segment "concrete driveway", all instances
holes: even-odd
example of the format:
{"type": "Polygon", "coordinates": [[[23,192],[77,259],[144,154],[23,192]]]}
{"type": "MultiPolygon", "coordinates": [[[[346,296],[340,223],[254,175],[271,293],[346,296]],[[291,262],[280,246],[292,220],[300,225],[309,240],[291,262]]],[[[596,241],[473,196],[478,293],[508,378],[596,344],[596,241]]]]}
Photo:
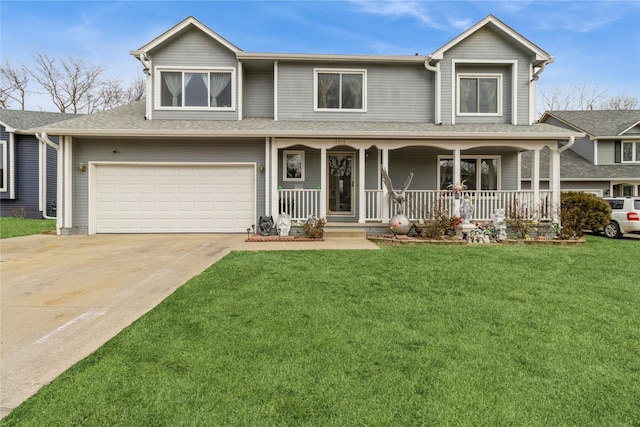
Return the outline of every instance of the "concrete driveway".
{"type": "Polygon", "coordinates": [[[329,238],[322,242],[244,242],[245,235],[194,234],[182,235],[114,235],[68,236],[38,235],[0,240],[1,257],[0,263],[1,296],[0,401],[2,417],[74,364],[87,356],[168,296],[178,287],[233,250],[350,249],[376,249],[375,245],[363,238],[329,238]]]}

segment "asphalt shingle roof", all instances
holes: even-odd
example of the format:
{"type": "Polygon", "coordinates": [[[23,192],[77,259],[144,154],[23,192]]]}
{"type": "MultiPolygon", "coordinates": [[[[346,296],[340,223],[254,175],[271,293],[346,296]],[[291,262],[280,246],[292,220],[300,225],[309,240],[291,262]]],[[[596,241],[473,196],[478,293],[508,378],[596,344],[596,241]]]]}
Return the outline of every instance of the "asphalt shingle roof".
{"type": "MultiPolygon", "coordinates": [[[[640,178],[640,164],[595,165],[575,152],[570,149],[561,153],[560,161],[561,175],[562,180],[586,180],[591,181],[617,179],[636,179],[640,178]]],[[[522,153],[522,167],[521,171],[523,179],[531,179],[531,151],[526,151],[522,153]]],[[[541,171],[540,169],[541,178],[545,179],[549,179],[549,150],[541,150],[540,155],[541,171]]]]}
{"type": "Polygon", "coordinates": [[[25,111],[19,110],[4,110],[0,110],[0,122],[5,125],[15,129],[19,132],[27,132],[31,129],[48,125],[65,120],[67,120],[79,116],[75,114],[48,112],[25,111]]]}
{"type": "Polygon", "coordinates": [[[584,111],[547,111],[540,120],[544,120],[546,115],[553,117],[568,124],[579,130],[587,133],[594,137],[613,136],[617,136],[634,125],[640,123],[640,110],[588,110],[584,111]]]}
{"type": "Polygon", "coordinates": [[[188,136],[266,137],[326,137],[343,138],[347,137],[388,138],[479,138],[556,139],[567,139],[571,136],[582,136],[585,134],[546,124],[537,124],[530,126],[519,126],[508,124],[471,124],[439,125],[423,122],[317,121],[279,120],[260,118],[245,118],[241,120],[171,120],[165,119],[145,120],[145,103],[141,101],[103,112],[88,115],[42,127],[37,129],[54,135],[87,136],[188,136]]]}

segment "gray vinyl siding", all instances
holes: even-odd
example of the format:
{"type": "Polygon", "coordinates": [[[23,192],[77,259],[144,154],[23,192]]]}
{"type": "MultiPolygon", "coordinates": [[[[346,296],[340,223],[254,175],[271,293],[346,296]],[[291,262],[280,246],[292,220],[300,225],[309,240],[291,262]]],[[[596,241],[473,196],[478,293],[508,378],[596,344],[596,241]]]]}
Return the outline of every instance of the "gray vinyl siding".
{"type": "Polygon", "coordinates": [[[153,113],[153,119],[169,119],[218,120],[238,120],[238,84],[240,77],[237,71],[238,66],[235,54],[219,43],[198,30],[191,30],[182,34],[174,40],[163,45],[150,53],[153,68],[152,75],[154,80],[152,89],[153,113]],[[155,102],[156,87],[157,83],[155,79],[157,75],[155,71],[157,67],[173,67],[180,69],[191,67],[231,67],[236,69],[236,97],[235,101],[236,111],[191,111],[187,109],[179,111],[157,110],[155,102]]]}
{"type": "Polygon", "coordinates": [[[334,66],[325,63],[319,64],[279,63],[278,72],[278,120],[358,121],[434,122],[433,107],[434,103],[433,86],[433,74],[420,65],[341,64],[334,66]],[[367,108],[366,112],[341,111],[319,112],[314,110],[314,68],[331,69],[345,69],[366,70],[367,76],[367,108]]]}
{"type": "MultiPolygon", "coordinates": [[[[582,138],[576,139],[574,145],[570,149],[579,154],[579,155],[593,163],[595,160],[594,156],[595,152],[594,143],[588,135],[582,138]]],[[[576,129],[557,119],[553,117],[549,116],[545,119],[544,123],[570,130],[576,130],[576,129]]]]}
{"type": "MultiPolygon", "coordinates": [[[[206,141],[144,140],[137,139],[123,140],[96,140],[74,139],[73,148],[73,157],[75,165],[81,162],[87,164],[92,161],[137,162],[254,162],[258,165],[265,163],[265,150],[264,139],[246,140],[210,140],[206,141]]],[[[74,167],[73,172],[73,232],[86,233],[88,229],[88,173],[81,173],[74,167]]],[[[256,173],[256,181],[256,219],[265,212],[265,174],[256,173]]]]}
{"type": "MultiPolygon", "coordinates": [[[[0,215],[5,216],[15,216],[24,213],[27,218],[42,219],[42,212],[39,207],[40,201],[39,189],[40,185],[39,178],[39,141],[32,135],[15,135],[14,145],[15,177],[15,199],[10,199],[10,188],[7,184],[7,192],[0,193],[1,200],[0,207],[0,215]]],[[[47,198],[48,204],[54,200],[56,179],[55,151],[51,148],[47,149],[48,164],[48,187],[47,198]]],[[[9,135],[2,133],[2,140],[7,140],[7,155],[9,158],[9,135]]],[[[9,180],[9,170],[6,178],[9,180]]],[[[58,138],[51,138],[56,142],[58,138]]]]}
{"type": "Polygon", "coordinates": [[[615,162],[615,140],[598,140],[597,146],[598,156],[598,165],[607,165],[620,164],[615,162]]]}
{"type": "MultiPolygon", "coordinates": [[[[517,69],[518,73],[517,80],[518,112],[517,123],[526,126],[529,122],[529,89],[531,64],[533,60],[530,54],[519,48],[493,31],[487,28],[482,28],[457,45],[446,52],[441,63],[442,95],[442,122],[449,125],[452,121],[452,113],[456,98],[455,78],[452,61],[477,61],[479,67],[478,72],[483,70],[483,61],[487,60],[496,61],[517,61],[517,69]]],[[[507,123],[511,122],[511,73],[503,78],[503,84],[509,84],[508,98],[503,99],[503,117],[476,117],[474,121],[479,122],[507,123]]],[[[468,62],[463,63],[457,62],[455,73],[459,73],[459,67],[464,66],[467,70],[472,64],[468,62]]],[[[456,117],[456,122],[462,123],[463,117],[456,117]]],[[[511,71],[511,63],[506,66],[511,71]]],[[[490,67],[498,64],[489,64],[490,67]]],[[[503,89],[507,89],[506,85],[503,89]]]]}
{"type": "Polygon", "coordinates": [[[268,72],[245,72],[244,81],[244,86],[243,90],[244,94],[243,106],[244,112],[243,117],[274,118],[274,80],[273,71],[268,72]]]}

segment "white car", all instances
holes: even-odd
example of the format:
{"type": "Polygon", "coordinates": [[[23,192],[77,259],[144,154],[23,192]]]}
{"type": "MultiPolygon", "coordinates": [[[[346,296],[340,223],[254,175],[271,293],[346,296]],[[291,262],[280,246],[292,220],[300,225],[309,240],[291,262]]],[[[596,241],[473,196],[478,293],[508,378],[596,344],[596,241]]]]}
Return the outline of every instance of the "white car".
{"type": "Polygon", "coordinates": [[[610,223],[604,227],[604,234],[610,238],[620,238],[623,234],[630,233],[640,233],[640,197],[619,197],[615,198],[604,198],[611,206],[612,210],[610,223]]]}

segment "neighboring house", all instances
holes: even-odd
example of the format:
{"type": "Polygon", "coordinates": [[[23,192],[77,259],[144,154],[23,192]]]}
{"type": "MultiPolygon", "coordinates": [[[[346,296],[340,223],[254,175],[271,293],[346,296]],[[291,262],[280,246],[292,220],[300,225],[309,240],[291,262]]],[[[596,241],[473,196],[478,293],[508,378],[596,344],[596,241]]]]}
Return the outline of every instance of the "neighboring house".
{"type": "MultiPolygon", "coordinates": [[[[561,154],[561,189],[585,191],[602,196],[640,196],[640,110],[588,110],[586,111],[546,111],[540,119],[541,122],[587,134],[583,137],[575,140],[575,144],[561,154]]],[[[523,152],[523,188],[529,188],[531,176],[529,154],[523,152]]],[[[548,179],[548,152],[543,151],[541,157],[543,181],[548,179]]]]}
{"type": "Polygon", "coordinates": [[[74,117],[74,115],[59,113],[7,110],[0,110],[0,216],[16,216],[30,218],[37,218],[56,217],[56,198],[57,158],[55,149],[46,145],[38,140],[31,128],[44,126],[74,117]]]}
{"type": "Polygon", "coordinates": [[[311,215],[328,216],[330,222],[385,224],[396,211],[380,178],[384,167],[398,188],[412,171],[415,175],[407,193],[407,215],[417,221],[439,201],[453,214],[461,203],[443,188],[464,181],[475,201],[475,219],[489,219],[493,211],[517,200],[532,206],[547,206],[541,216],[549,218],[552,204],[559,202],[559,145],[584,133],[535,122],[536,81],[553,57],[496,18],[490,15],[428,56],[401,56],[246,53],[195,19],[188,18],[131,54],[141,62],[147,77],[147,101],[39,128],[39,132],[62,136],[59,151],[65,166],[60,172],[60,181],[67,191],[58,206],[59,233],[247,232],[264,214],[275,217],[287,211],[293,219],[304,219],[311,215]],[[556,173],[549,190],[542,190],[538,160],[532,189],[522,190],[518,156],[521,151],[533,150],[535,160],[546,146],[550,149],[556,173]]]}

